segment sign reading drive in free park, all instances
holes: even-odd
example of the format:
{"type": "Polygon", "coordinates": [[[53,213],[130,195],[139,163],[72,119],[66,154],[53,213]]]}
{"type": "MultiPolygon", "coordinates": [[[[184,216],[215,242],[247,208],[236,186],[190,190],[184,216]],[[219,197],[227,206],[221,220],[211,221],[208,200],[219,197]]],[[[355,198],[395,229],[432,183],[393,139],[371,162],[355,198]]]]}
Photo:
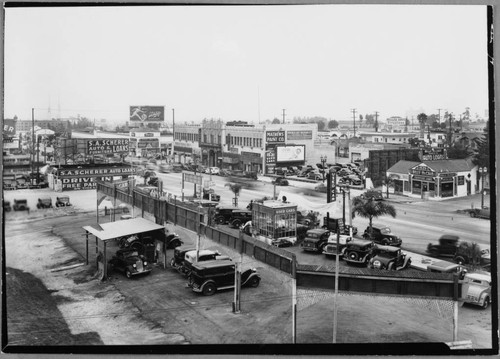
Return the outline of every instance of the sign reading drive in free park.
{"type": "Polygon", "coordinates": [[[129,139],[93,139],[87,141],[87,154],[104,154],[125,153],[129,152],[129,139]]]}

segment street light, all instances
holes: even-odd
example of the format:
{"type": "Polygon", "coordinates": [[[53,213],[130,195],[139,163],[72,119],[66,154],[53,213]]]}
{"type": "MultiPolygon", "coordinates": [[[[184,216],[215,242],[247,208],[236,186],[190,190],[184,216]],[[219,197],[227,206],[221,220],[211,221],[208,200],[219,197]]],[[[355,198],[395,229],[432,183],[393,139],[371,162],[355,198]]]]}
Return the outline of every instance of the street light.
{"type": "Polygon", "coordinates": [[[481,184],[482,182],[481,189],[481,209],[485,208],[484,207],[484,192],[485,194],[484,185],[484,178],[486,177],[487,173],[488,172],[487,167],[480,167],[479,170],[478,169],[481,179],[481,184]]]}
{"type": "Polygon", "coordinates": [[[320,158],[320,160],[322,164],[322,169],[323,179],[323,183],[325,180],[325,164],[327,160],[327,156],[325,155],[326,156],[321,155],[320,158]]]}

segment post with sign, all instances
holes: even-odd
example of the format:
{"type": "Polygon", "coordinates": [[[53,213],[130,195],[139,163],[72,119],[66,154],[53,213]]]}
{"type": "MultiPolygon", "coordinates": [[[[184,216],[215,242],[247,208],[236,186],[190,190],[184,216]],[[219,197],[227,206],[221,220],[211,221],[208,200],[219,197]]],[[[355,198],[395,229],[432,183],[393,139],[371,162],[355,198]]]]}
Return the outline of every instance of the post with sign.
{"type": "Polygon", "coordinates": [[[327,203],[335,202],[336,200],[336,174],[333,169],[331,169],[327,177],[327,203]]]}

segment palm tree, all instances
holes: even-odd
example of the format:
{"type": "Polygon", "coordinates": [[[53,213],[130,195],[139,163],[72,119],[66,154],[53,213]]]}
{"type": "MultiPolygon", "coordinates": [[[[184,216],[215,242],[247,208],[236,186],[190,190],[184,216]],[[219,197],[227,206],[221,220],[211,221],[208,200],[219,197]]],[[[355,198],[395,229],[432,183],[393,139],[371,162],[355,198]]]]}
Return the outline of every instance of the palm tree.
{"type": "Polygon", "coordinates": [[[238,183],[226,183],[225,186],[230,188],[230,189],[234,194],[234,206],[237,207],[238,205],[238,197],[240,192],[242,188],[242,185],[238,183]]]}
{"type": "Polygon", "coordinates": [[[367,196],[366,193],[362,196],[358,196],[353,198],[352,205],[352,218],[354,218],[356,214],[361,217],[369,219],[369,233],[372,234],[372,224],[373,218],[377,218],[384,215],[389,215],[396,218],[396,209],[392,205],[387,203],[383,201],[376,201],[371,197],[367,196]]]}

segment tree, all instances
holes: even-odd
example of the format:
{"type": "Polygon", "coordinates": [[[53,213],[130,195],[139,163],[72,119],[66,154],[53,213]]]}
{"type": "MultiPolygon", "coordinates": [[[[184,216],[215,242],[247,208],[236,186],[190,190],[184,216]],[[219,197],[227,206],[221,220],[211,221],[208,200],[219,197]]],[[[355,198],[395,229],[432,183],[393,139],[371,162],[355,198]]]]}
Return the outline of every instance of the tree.
{"type": "Polygon", "coordinates": [[[471,151],[468,146],[465,146],[459,143],[454,143],[451,147],[447,149],[447,155],[449,159],[464,159],[472,155],[473,153],[471,151]]]}
{"type": "Polygon", "coordinates": [[[366,125],[374,125],[375,121],[375,116],[371,114],[366,114],[365,117],[365,121],[366,125]]]}
{"type": "Polygon", "coordinates": [[[373,218],[377,218],[384,215],[389,215],[396,218],[396,209],[390,204],[383,201],[377,201],[373,200],[373,196],[369,197],[370,191],[366,191],[363,196],[358,196],[353,198],[352,207],[352,212],[351,214],[353,219],[357,214],[361,217],[369,219],[369,233],[372,234],[372,224],[373,218]]]}
{"type": "Polygon", "coordinates": [[[330,120],[328,123],[327,127],[330,129],[338,128],[339,124],[338,121],[334,120],[330,120]]]}
{"type": "Polygon", "coordinates": [[[281,122],[278,118],[274,118],[272,121],[272,124],[280,124],[281,122]]]}
{"type": "Polygon", "coordinates": [[[475,140],[477,144],[477,147],[474,153],[473,160],[472,160],[474,164],[480,167],[485,167],[489,169],[490,159],[489,155],[490,151],[489,138],[489,133],[487,127],[482,137],[475,140]]]}
{"type": "Polygon", "coordinates": [[[317,123],[318,129],[320,131],[324,130],[325,126],[325,122],[321,120],[322,121],[318,121],[317,123]]]}
{"type": "Polygon", "coordinates": [[[423,128],[427,122],[428,116],[424,113],[420,113],[417,117],[417,119],[419,123],[421,128],[423,128]]]}
{"type": "Polygon", "coordinates": [[[234,193],[234,204],[236,208],[238,205],[238,197],[241,191],[242,187],[242,185],[238,183],[226,183],[225,186],[230,188],[229,189],[234,193]]]}

